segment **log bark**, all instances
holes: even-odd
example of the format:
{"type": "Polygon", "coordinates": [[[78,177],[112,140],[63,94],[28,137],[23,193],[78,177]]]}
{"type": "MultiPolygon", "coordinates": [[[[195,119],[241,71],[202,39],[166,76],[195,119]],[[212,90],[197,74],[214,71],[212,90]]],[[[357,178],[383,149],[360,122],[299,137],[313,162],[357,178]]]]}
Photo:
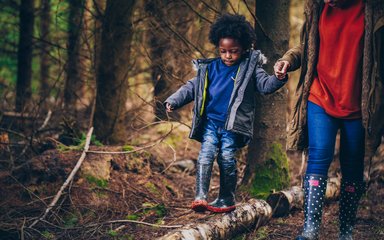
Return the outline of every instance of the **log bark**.
{"type": "MultiPolygon", "coordinates": [[[[274,193],[273,193],[267,198],[267,202],[271,207],[273,211],[273,217],[279,217],[287,215],[291,209],[296,208],[302,209],[304,198],[304,193],[302,187],[297,186],[293,186],[292,188],[274,193]]],[[[328,200],[334,200],[338,198],[340,194],[340,180],[337,178],[329,178],[327,184],[325,199],[328,200]]]]}
{"type": "Polygon", "coordinates": [[[255,229],[266,224],[272,216],[272,209],[267,202],[263,200],[251,199],[246,203],[236,207],[238,208],[229,214],[217,215],[211,219],[204,223],[192,224],[187,225],[182,228],[175,230],[158,239],[160,240],[177,240],[186,239],[190,240],[199,239],[232,239],[237,235],[251,229],[255,229]]]}
{"type": "MultiPolygon", "coordinates": [[[[273,193],[268,197],[267,201],[255,199],[250,199],[248,202],[237,207],[237,209],[229,214],[218,215],[203,223],[197,223],[189,224],[181,228],[175,230],[158,239],[159,240],[181,240],[186,239],[190,240],[199,239],[232,239],[236,236],[247,231],[256,229],[264,225],[273,217],[280,217],[286,215],[293,208],[302,208],[303,204],[304,193],[301,187],[295,186],[289,189],[273,193]]],[[[326,194],[325,196],[326,200],[334,200],[338,198],[340,194],[340,182],[339,178],[330,178],[328,180],[326,194]]]]}

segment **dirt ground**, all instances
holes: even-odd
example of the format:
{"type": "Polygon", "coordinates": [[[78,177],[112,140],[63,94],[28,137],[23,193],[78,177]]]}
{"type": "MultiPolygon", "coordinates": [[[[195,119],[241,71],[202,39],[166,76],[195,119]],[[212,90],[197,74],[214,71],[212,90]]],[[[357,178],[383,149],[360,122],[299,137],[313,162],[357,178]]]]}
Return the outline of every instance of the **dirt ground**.
{"type": "MultiPolygon", "coordinates": [[[[195,162],[199,148],[199,144],[186,139],[188,129],[178,126],[178,130],[168,136],[169,127],[159,127],[140,136],[132,136],[136,145],[142,148],[127,146],[119,147],[97,146],[92,145],[90,151],[101,151],[105,153],[88,153],[85,162],[108,162],[108,172],[103,168],[95,171],[95,174],[107,175],[107,180],[91,176],[84,170],[80,171],[45,219],[30,227],[36,218],[41,216],[73,168],[81,154],[81,150],[63,149],[56,145],[55,149],[48,150],[32,159],[11,174],[4,170],[0,170],[0,239],[145,239],[156,239],[179,226],[195,222],[201,222],[216,215],[211,213],[195,213],[189,209],[189,204],[193,200],[195,179],[193,167],[176,164],[181,160],[191,163],[195,162]],[[166,139],[159,141],[157,145],[146,148],[153,138],[163,134],[167,135],[166,139]],[[131,151],[125,154],[110,154],[117,151],[131,151]]],[[[384,183],[381,177],[371,185],[359,209],[354,239],[384,239],[384,183]]],[[[272,239],[276,240],[293,239],[301,229],[303,214],[300,209],[294,209],[288,216],[274,219],[257,230],[239,235],[236,239],[272,239]]],[[[337,239],[338,207],[336,202],[328,202],[324,208],[323,223],[320,240],[337,239]]],[[[214,199],[218,192],[218,170],[214,168],[209,200],[214,199]]],[[[237,199],[238,203],[245,202],[249,197],[244,193],[238,193],[237,199]]],[[[297,178],[291,182],[296,183],[297,178]]],[[[242,168],[240,160],[240,172],[242,168]]]]}
{"type": "MultiPolygon", "coordinates": [[[[354,239],[371,240],[375,240],[384,239],[384,219],[383,215],[384,211],[384,201],[383,203],[384,195],[383,186],[376,185],[371,187],[369,192],[362,200],[361,205],[358,211],[357,220],[354,232],[354,239]]],[[[303,217],[303,212],[300,210],[294,210],[286,217],[273,219],[265,226],[258,230],[255,239],[273,239],[275,240],[292,239],[300,233],[303,217]]],[[[321,229],[320,240],[325,240],[338,239],[338,206],[337,202],[331,202],[326,204],[323,213],[323,224],[321,229]]]]}

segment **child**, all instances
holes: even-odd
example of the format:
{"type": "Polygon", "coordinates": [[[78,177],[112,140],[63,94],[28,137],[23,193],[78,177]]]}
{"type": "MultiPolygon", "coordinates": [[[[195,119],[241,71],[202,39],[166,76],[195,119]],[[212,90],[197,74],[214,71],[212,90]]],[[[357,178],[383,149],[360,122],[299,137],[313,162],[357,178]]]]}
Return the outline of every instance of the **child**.
{"type": "Polygon", "coordinates": [[[235,155],[237,150],[247,144],[251,139],[253,134],[254,104],[254,94],[256,90],[263,94],[271,93],[283,86],[286,81],[286,77],[280,80],[274,76],[269,76],[261,67],[265,60],[264,56],[259,51],[251,50],[252,44],[256,37],[250,23],[241,15],[224,14],[210,28],[209,39],[218,49],[220,57],[211,59],[201,59],[194,62],[197,68],[197,75],[178,90],[165,101],[166,110],[170,112],[194,100],[194,111],[190,138],[195,139],[201,142],[201,148],[197,162],[196,177],[196,194],[191,206],[194,211],[228,212],[235,209],[235,193],[237,178],[237,172],[235,155]],[[207,199],[213,162],[216,156],[220,171],[220,190],[218,198],[214,201],[208,204],[207,199]]]}

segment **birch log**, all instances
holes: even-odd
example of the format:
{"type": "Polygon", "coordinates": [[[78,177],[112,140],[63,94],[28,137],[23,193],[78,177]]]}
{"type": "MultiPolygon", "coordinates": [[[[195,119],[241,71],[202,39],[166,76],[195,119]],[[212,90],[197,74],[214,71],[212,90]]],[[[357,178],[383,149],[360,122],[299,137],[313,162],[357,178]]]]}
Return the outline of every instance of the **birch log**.
{"type": "Polygon", "coordinates": [[[217,215],[206,222],[195,224],[190,224],[175,230],[160,238],[157,240],[179,240],[216,239],[233,239],[234,236],[251,229],[255,229],[266,224],[272,216],[272,209],[268,203],[264,200],[250,199],[247,203],[237,206],[236,210],[230,213],[226,214],[217,215]]]}
{"type": "MultiPolygon", "coordinates": [[[[273,217],[279,217],[284,216],[288,214],[292,208],[302,208],[303,204],[304,197],[304,193],[302,188],[297,186],[292,187],[292,188],[274,193],[271,194],[267,199],[268,204],[270,205],[273,211],[273,217]]],[[[338,198],[340,194],[340,180],[337,178],[329,178],[327,184],[326,194],[325,196],[326,200],[334,200],[338,198]]]]}

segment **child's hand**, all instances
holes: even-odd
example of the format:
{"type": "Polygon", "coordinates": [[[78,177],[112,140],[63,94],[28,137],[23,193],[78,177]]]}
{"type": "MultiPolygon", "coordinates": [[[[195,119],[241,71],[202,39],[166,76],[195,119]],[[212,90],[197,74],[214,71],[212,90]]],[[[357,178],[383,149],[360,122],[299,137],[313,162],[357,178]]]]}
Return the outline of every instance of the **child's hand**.
{"type": "Polygon", "coordinates": [[[167,101],[166,106],[166,111],[168,112],[172,112],[173,110],[173,108],[167,101]]]}
{"type": "Polygon", "coordinates": [[[282,61],[277,61],[274,66],[274,68],[275,76],[279,79],[284,79],[287,73],[287,71],[290,66],[289,62],[284,60],[282,61]]]}

